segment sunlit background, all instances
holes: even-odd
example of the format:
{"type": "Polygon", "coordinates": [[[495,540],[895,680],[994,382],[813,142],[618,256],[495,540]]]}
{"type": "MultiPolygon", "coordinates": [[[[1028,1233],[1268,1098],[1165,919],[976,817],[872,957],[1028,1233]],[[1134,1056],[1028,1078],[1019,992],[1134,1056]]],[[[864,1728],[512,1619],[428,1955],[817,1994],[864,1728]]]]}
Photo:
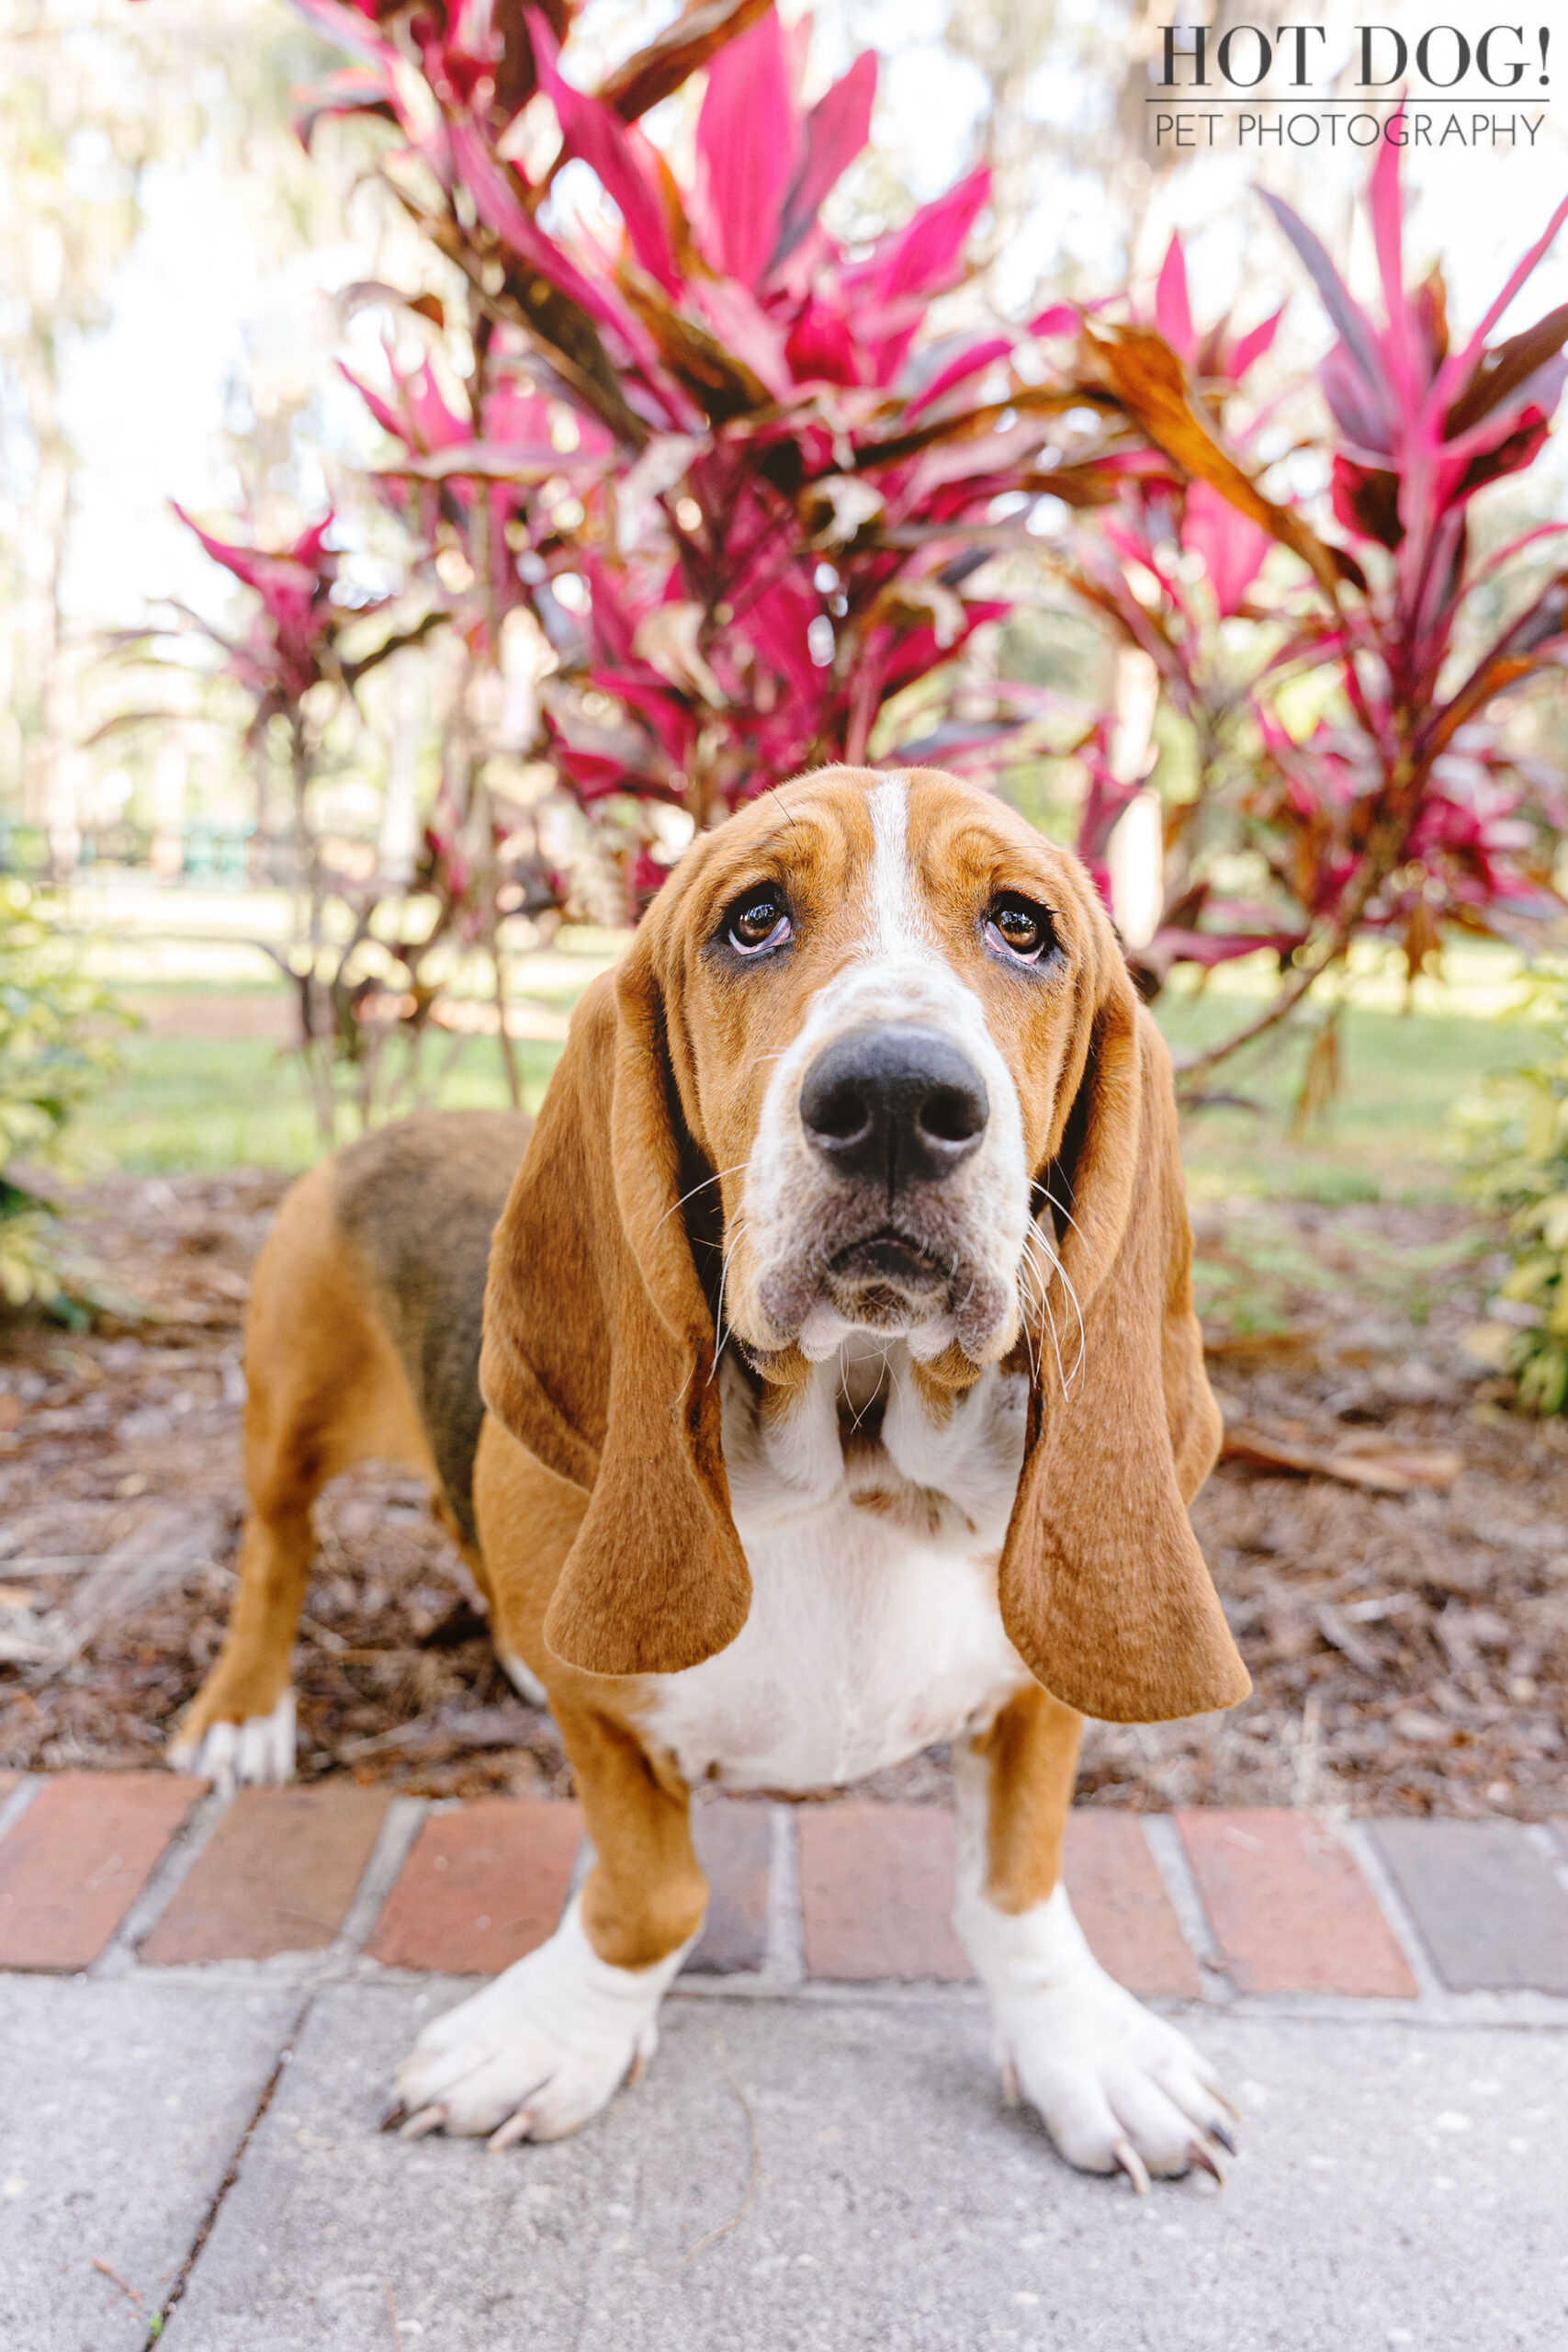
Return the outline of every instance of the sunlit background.
{"type": "MultiPolygon", "coordinates": [[[[157,744],[87,738],[144,690],[101,668],[102,632],[139,627],[170,596],[222,623],[228,585],[170,514],[172,498],[200,513],[250,510],[262,537],[289,530],[335,499],[364,580],[378,579],[375,520],[344,493],[344,467],[374,455],[376,429],[332,366],[343,355],[374,369],[379,317],[345,317],[344,290],[368,280],[429,276],[432,259],[360,174],[356,130],[328,124],[309,158],[292,130],[291,86],[314,81],[333,60],[280,0],[6,0],[0,182],[4,259],[0,329],[1,810],[30,823],[160,816],[157,744]]],[[[1293,286],[1280,359],[1297,363],[1323,347],[1322,321],[1252,189],[1256,180],[1291,197],[1365,282],[1371,255],[1352,234],[1351,201],[1366,160],[1347,145],[1177,155],[1156,149],[1149,123],[1164,6],[1077,0],[827,0],[813,20],[810,81],[821,87],[866,45],[884,59],[872,148],[832,200],[839,225],[873,234],[985,155],[997,168],[982,283],[970,294],[1018,317],[1053,290],[1089,299],[1156,266],[1173,228],[1186,237],[1197,311],[1259,317],[1293,286]]],[[[1410,151],[1415,256],[1443,254],[1456,315],[1465,319],[1568,182],[1568,112],[1547,107],[1533,146],[1410,151]]],[[[677,11],[671,0],[589,0],[573,43],[579,72],[625,54],[677,11]]],[[[218,741],[194,744],[188,778],[164,759],[162,792],[212,818],[237,781],[218,741]]],[[[1329,0],[1319,91],[1346,85],[1356,9],[1329,0]]],[[[1568,243],[1545,263],[1525,300],[1529,317],[1568,297],[1568,243]]],[[[690,136],[692,103],[678,96],[650,125],[667,145],[690,136]]],[[[1529,485],[1537,507],[1559,492],[1562,460],[1550,455],[1529,485]]],[[[1402,3],[1380,15],[1415,39],[1431,12],[1402,3]]],[[[1277,8],[1222,10],[1221,22],[1278,21],[1277,8]]]]}

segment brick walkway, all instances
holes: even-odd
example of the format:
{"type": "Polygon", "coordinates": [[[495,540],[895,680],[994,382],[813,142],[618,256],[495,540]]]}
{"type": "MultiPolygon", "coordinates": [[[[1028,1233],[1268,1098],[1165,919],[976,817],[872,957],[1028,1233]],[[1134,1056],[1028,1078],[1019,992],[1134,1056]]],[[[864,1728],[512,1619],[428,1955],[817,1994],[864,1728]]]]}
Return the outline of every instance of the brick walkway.
{"type": "MultiPolygon", "coordinates": [[[[117,1975],[243,1961],[299,1973],[491,1973],[547,1937],[585,1857],[581,1816],[573,1804],[494,1799],[443,1807],[339,1783],[216,1798],[195,1781],[152,1772],[0,1780],[0,1969],[117,1975]]],[[[1110,1970],[1140,1995],[1235,2007],[1292,2000],[1415,2005],[1416,2014],[1506,2014],[1562,2022],[1568,1999],[1568,1821],[1535,1827],[1506,1821],[1389,1820],[1345,1825],[1306,1812],[1209,1810],[1145,1816],[1090,1807],[1074,1814],[1067,1844],[1066,1882],[1091,1944],[1110,1970]]],[[[712,1888],[708,1925],[688,1968],[692,1990],[778,1992],[836,1984],[964,1982],[969,1971],[950,1928],[953,1832],[945,1808],[852,1802],[795,1807],[705,1797],[695,1807],[696,1844],[712,1888]]]]}

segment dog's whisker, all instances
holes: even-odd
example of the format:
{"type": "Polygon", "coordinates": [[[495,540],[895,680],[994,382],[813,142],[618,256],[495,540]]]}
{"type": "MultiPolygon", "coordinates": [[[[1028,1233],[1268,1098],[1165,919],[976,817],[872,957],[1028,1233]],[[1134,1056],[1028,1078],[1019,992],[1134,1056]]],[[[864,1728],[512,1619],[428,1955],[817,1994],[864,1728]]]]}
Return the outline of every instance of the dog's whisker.
{"type": "Polygon", "coordinates": [[[1051,1274],[1060,1280],[1066,1295],[1072,1305],[1078,1327],[1078,1351],[1071,1374],[1064,1374],[1064,1396],[1082,1367],[1087,1349],[1087,1331],[1080,1304],[1076,1290],[1059,1257],[1046,1240],[1037,1223],[1032,1223],[1025,1238],[1024,1253],[1026,1260],[1033,1248],[1039,1250],[1049,1266],[1051,1274]]]}
{"type": "Polygon", "coordinates": [[[1043,1326],[1048,1325],[1053,1350],[1056,1359],[1059,1381],[1065,1400],[1067,1394],[1067,1385],[1063,1368],[1057,1329],[1054,1313],[1050,1306],[1048,1282],[1031,1256],[1026,1238],[1023,1263],[1033,1276],[1037,1291],[1037,1301],[1043,1326]]]}
{"type": "MultiPolygon", "coordinates": [[[[1075,1378],[1082,1363],[1086,1342],[1083,1316],[1076,1293],[1060,1260],[1045,1242],[1036,1221],[1032,1226],[1032,1231],[1039,1235],[1042,1246],[1045,1247],[1055,1271],[1060,1275],[1065,1290],[1072,1299],[1079,1328],[1079,1353],[1071,1377],[1075,1378]]],[[[1069,1208],[1038,1180],[1032,1180],[1031,1190],[1064,1218],[1067,1225],[1087,1243],[1088,1237],[1069,1208]]]]}
{"type": "Polygon", "coordinates": [[[688,1202],[703,1190],[721,1182],[728,1174],[739,1172],[750,1163],[743,1161],[718,1171],[694,1185],[679,1198],[662,1216],[654,1228],[655,1232],[660,1230],[664,1223],[688,1202]]]}
{"type": "Polygon", "coordinates": [[[1068,1398],[1068,1385],[1063,1365],[1058,1335],[1055,1316],[1047,1299],[1045,1310],[1050,1330],[1053,1351],[1056,1361],[1059,1383],[1064,1401],[1068,1398]]]}
{"type": "Polygon", "coordinates": [[[1050,1300],[1050,1277],[1043,1265],[1036,1262],[1033,1251],[1038,1249],[1049,1261],[1052,1271],[1060,1275],[1070,1295],[1071,1287],[1055,1257],[1034,1226],[1026,1236],[1021,1267],[1021,1277],[1027,1272],[1036,1286],[1038,1306],[1044,1324],[1048,1324],[1053,1351],[1056,1361],[1059,1382],[1064,1401],[1068,1399],[1072,1377],[1076,1377],[1077,1364],[1070,1376],[1066,1372],[1060,1347],[1059,1331],[1050,1300]]]}
{"type": "Polygon", "coordinates": [[[724,1300],[728,1273],[736,1248],[747,1229],[746,1221],[741,1220],[737,1223],[722,1253],[720,1277],[716,1310],[716,1327],[717,1343],[708,1378],[709,1385],[716,1376],[719,1363],[731,1331],[724,1323],[724,1300]]]}
{"type": "Polygon", "coordinates": [[[1044,1185],[1034,1179],[1032,1182],[1032,1191],[1040,1194],[1041,1198],[1064,1218],[1069,1227],[1087,1241],[1088,1237],[1066,1204],[1062,1202],[1044,1185]]]}
{"type": "Polygon", "coordinates": [[[1021,1316],[1021,1328],[1024,1340],[1032,1386],[1037,1385],[1038,1370],[1031,1327],[1031,1311],[1036,1311],[1043,1304],[1043,1294],[1039,1294],[1037,1277],[1032,1285],[1030,1278],[1034,1272],[1026,1251],[1020,1266],[1020,1286],[1023,1311],[1021,1316]]]}

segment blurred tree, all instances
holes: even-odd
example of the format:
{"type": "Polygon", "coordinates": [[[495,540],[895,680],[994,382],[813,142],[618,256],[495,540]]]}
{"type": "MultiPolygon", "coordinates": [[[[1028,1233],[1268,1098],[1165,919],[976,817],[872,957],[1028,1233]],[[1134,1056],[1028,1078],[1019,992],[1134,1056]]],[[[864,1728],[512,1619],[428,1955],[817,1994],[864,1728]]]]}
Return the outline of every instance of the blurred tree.
{"type": "Polygon", "coordinates": [[[149,171],[211,150],[239,187],[254,187],[274,240],[299,247],[321,239],[338,192],[330,178],[309,168],[291,134],[287,89],[320,55],[308,33],[286,18],[259,40],[253,12],[222,5],[175,13],[127,7],[121,0],[0,0],[0,679],[8,713],[0,722],[0,801],[47,831],[56,873],[75,862],[81,775],[81,672],[92,648],[73,646],[62,594],[76,507],[78,458],[67,420],[71,369],[85,343],[112,323],[116,284],[143,230],[149,171]]]}
{"type": "Polygon", "coordinates": [[[146,106],[143,77],[126,70],[141,37],[120,9],[117,27],[64,12],[45,0],[6,0],[4,43],[11,66],[0,85],[0,272],[8,294],[0,312],[0,360],[7,427],[0,473],[5,497],[5,558],[12,589],[12,715],[6,764],[18,763],[25,814],[49,828],[56,856],[68,859],[74,823],[60,697],[62,641],[61,580],[73,503],[73,456],[62,413],[62,373],[71,341],[106,322],[107,288],[135,239],[140,219],[140,178],[155,141],[169,135],[164,108],[146,106]]]}

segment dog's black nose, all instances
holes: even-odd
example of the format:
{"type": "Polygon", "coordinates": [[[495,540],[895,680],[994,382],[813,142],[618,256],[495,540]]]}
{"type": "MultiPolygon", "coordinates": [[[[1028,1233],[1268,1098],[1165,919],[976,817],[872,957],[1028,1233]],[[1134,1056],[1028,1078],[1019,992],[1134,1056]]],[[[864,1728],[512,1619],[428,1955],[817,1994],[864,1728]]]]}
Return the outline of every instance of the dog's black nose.
{"type": "Polygon", "coordinates": [[[823,1049],[807,1070],[800,1092],[800,1112],[807,1138],[831,1168],[847,1177],[869,1177],[886,1183],[890,1195],[905,1183],[949,1176],[979,1148],[989,1112],[985,1080],[961,1047],[939,1034],[903,1024],[886,1024],[849,1034],[823,1049]]]}

